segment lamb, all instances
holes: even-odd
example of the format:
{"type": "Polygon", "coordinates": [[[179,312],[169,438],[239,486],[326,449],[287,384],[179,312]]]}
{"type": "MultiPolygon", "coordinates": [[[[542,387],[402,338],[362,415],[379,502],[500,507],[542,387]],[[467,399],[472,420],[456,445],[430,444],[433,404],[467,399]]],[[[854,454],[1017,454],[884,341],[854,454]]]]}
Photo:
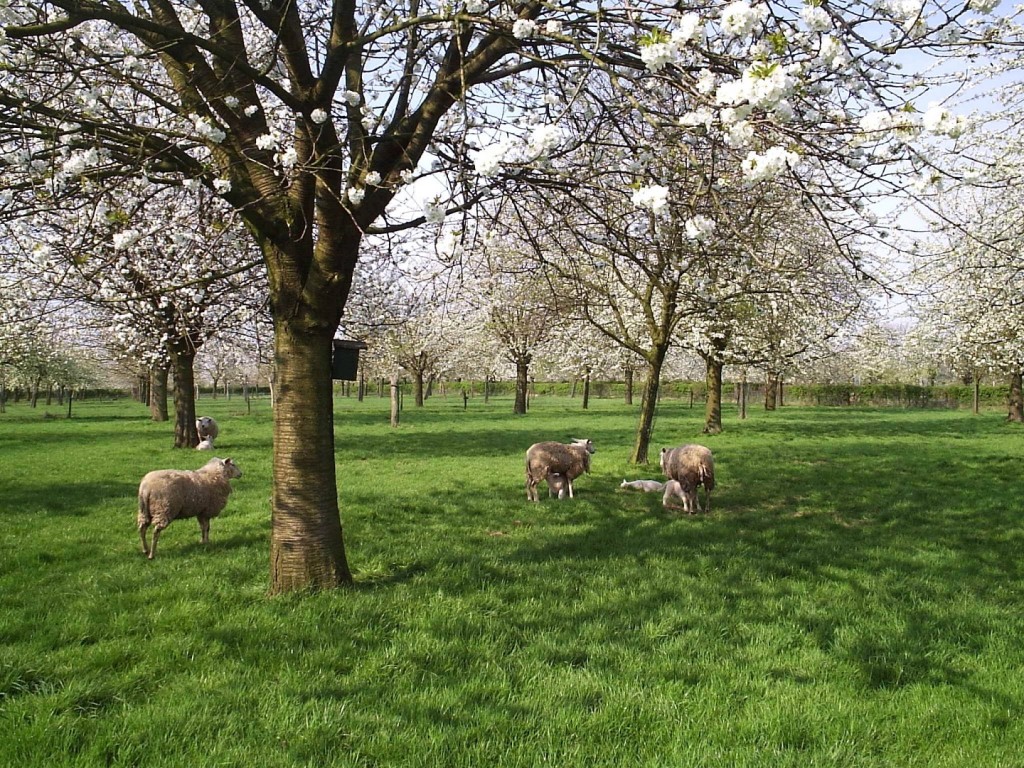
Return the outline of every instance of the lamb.
{"type": "Polygon", "coordinates": [[[561,500],[567,497],[568,493],[568,484],[565,475],[558,473],[549,473],[546,478],[549,491],[549,497],[554,496],[561,500]]]}
{"type": "Polygon", "coordinates": [[[627,481],[624,478],[619,488],[639,490],[643,492],[657,492],[663,490],[664,484],[658,481],[652,480],[641,480],[627,481]]]}
{"type": "Polygon", "coordinates": [[[695,510],[699,507],[696,490],[696,487],[689,491],[684,490],[683,486],[676,480],[670,480],[664,484],[663,505],[665,509],[676,510],[680,510],[689,514],[695,514],[695,510]],[[682,506],[672,502],[675,498],[682,501],[682,506]]]}
{"type": "Polygon", "coordinates": [[[219,434],[219,429],[216,421],[211,417],[201,417],[196,419],[196,428],[200,441],[209,441],[212,448],[213,443],[217,438],[219,434]]]}
{"type": "Polygon", "coordinates": [[[705,511],[710,513],[711,503],[711,494],[715,486],[713,457],[710,450],[704,446],[693,444],[688,444],[675,448],[662,448],[660,461],[663,472],[669,480],[678,483],[679,487],[670,489],[666,483],[663,505],[667,508],[679,508],[669,504],[671,496],[677,496],[683,500],[683,510],[690,514],[700,511],[699,501],[697,491],[698,486],[703,485],[705,489],[706,505],[705,511]]]}
{"type": "Polygon", "coordinates": [[[143,553],[151,560],[155,557],[159,535],[174,519],[197,517],[201,533],[201,543],[208,544],[210,520],[219,515],[224,508],[231,490],[230,479],[243,476],[241,470],[230,458],[224,459],[214,457],[202,467],[194,471],[172,470],[156,470],[145,475],[140,483],[138,495],[138,516],[137,521],[143,553]],[[150,525],[154,526],[152,548],[147,543],[147,531],[150,525]]]}
{"type": "Polygon", "coordinates": [[[200,442],[196,447],[196,450],[203,451],[210,450],[214,450],[214,445],[212,439],[208,437],[200,442]]]}
{"type": "Polygon", "coordinates": [[[590,472],[590,457],[595,451],[591,439],[575,439],[571,444],[565,444],[551,441],[536,443],[529,448],[526,454],[526,490],[528,500],[539,501],[537,486],[542,479],[546,479],[553,474],[564,475],[569,498],[574,498],[573,481],[582,474],[590,472]]]}

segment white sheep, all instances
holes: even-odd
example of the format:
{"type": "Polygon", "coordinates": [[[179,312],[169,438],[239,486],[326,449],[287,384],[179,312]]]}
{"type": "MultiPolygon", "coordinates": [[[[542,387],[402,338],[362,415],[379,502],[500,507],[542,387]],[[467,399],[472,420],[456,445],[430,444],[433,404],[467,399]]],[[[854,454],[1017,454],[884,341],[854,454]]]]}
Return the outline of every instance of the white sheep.
{"type": "Polygon", "coordinates": [[[568,483],[565,475],[558,473],[549,473],[546,478],[549,491],[549,497],[555,496],[559,499],[567,498],[568,494],[568,483]]]}
{"type": "Polygon", "coordinates": [[[213,450],[214,446],[213,442],[211,438],[206,438],[199,443],[196,447],[196,450],[202,451],[213,450]]]}
{"type": "Polygon", "coordinates": [[[224,508],[231,491],[230,480],[242,476],[242,472],[230,458],[222,459],[214,457],[198,470],[191,471],[177,470],[156,470],[145,475],[140,483],[138,495],[138,516],[137,521],[143,552],[149,559],[154,559],[160,533],[175,519],[197,517],[201,533],[201,543],[208,544],[210,520],[219,515],[224,508]],[[146,535],[150,525],[154,526],[152,547],[148,547],[146,535]]]}
{"type": "Polygon", "coordinates": [[[695,514],[695,510],[698,506],[698,502],[696,489],[685,490],[681,484],[675,480],[669,480],[664,486],[664,491],[662,503],[664,508],[668,510],[680,510],[688,514],[695,514]],[[675,499],[681,500],[681,504],[675,503],[675,499]]]}
{"type": "Polygon", "coordinates": [[[590,472],[590,457],[595,451],[591,439],[575,439],[571,444],[565,444],[551,441],[536,443],[529,448],[526,454],[526,488],[528,500],[539,501],[537,486],[541,480],[553,474],[564,475],[569,498],[574,498],[573,481],[582,474],[590,472]]]}
{"type": "Polygon", "coordinates": [[[641,480],[627,481],[624,478],[619,488],[639,490],[643,492],[657,492],[663,490],[664,484],[659,481],[651,480],[641,480]]]}
{"type": "Polygon", "coordinates": [[[200,417],[196,419],[196,429],[200,441],[209,441],[211,447],[219,435],[219,428],[217,422],[211,417],[200,417]]]}
{"type": "Polygon", "coordinates": [[[706,500],[705,512],[710,512],[711,504],[711,494],[715,485],[713,456],[710,450],[704,446],[693,444],[686,444],[673,449],[662,448],[660,461],[662,470],[669,480],[678,483],[679,489],[669,489],[667,483],[663,503],[666,508],[677,508],[668,503],[672,496],[677,496],[683,500],[683,510],[690,514],[700,511],[697,489],[700,485],[704,485],[706,500]]]}

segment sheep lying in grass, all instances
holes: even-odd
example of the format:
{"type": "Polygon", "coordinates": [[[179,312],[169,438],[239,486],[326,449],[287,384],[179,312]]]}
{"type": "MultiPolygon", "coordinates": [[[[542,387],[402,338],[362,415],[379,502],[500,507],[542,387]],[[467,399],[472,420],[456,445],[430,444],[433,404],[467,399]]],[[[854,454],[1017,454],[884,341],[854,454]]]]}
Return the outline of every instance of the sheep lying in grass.
{"type": "Polygon", "coordinates": [[[659,481],[651,480],[641,480],[627,481],[624,478],[619,488],[639,490],[643,492],[658,492],[663,490],[664,484],[659,481]]]}
{"type": "Polygon", "coordinates": [[[209,450],[214,450],[214,445],[212,439],[206,438],[199,443],[196,447],[196,450],[204,451],[209,450]]]}
{"type": "Polygon", "coordinates": [[[564,475],[569,498],[574,498],[573,481],[582,474],[590,472],[590,457],[595,451],[591,439],[576,439],[570,445],[551,441],[536,443],[529,448],[526,454],[526,488],[528,500],[539,501],[537,486],[542,479],[546,479],[553,474],[564,475]]]}
{"type": "Polygon", "coordinates": [[[672,496],[677,496],[683,501],[681,509],[691,515],[700,511],[697,489],[699,485],[704,485],[706,500],[705,512],[710,512],[711,496],[715,484],[713,455],[708,448],[695,444],[687,444],[676,448],[663,448],[661,452],[661,466],[666,477],[678,484],[679,488],[669,488],[670,483],[666,484],[663,504],[666,508],[675,509],[681,508],[669,503],[672,496]]]}
{"type": "Polygon", "coordinates": [[[155,557],[159,535],[174,519],[196,517],[199,523],[202,543],[208,543],[210,520],[219,515],[225,506],[231,490],[230,480],[242,476],[242,472],[231,459],[221,459],[215,457],[196,471],[170,470],[156,470],[145,475],[140,483],[138,495],[138,516],[137,521],[143,552],[150,560],[155,557]],[[148,547],[146,534],[150,525],[154,526],[152,547],[148,547]]]}
{"type": "Polygon", "coordinates": [[[208,441],[211,448],[219,435],[219,428],[217,422],[211,417],[201,417],[196,419],[196,428],[198,436],[201,442],[208,441]]]}

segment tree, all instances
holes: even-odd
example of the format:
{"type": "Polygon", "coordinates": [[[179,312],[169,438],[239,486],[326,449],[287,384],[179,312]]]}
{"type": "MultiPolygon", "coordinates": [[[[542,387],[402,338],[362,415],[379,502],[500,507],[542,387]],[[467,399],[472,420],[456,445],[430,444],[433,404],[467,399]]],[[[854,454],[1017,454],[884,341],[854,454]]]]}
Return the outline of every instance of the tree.
{"type": "MultiPolygon", "coordinates": [[[[698,93],[693,75],[709,66],[741,85],[777,71],[820,92],[834,88],[839,120],[822,127],[822,112],[783,116],[780,99],[757,123],[798,140],[807,129],[830,139],[827,151],[846,146],[851,132],[844,104],[858,109],[872,99],[892,110],[895,81],[886,62],[902,46],[926,47],[955,29],[961,46],[977,33],[965,25],[968,9],[950,9],[946,15],[836,4],[812,9],[801,25],[783,2],[773,13],[741,3],[713,9],[670,40],[663,26],[669,11],[661,2],[606,7],[574,2],[550,10],[540,2],[440,4],[414,1],[381,14],[378,6],[337,0],[330,4],[234,1],[127,5],[77,0],[53,0],[4,8],[6,69],[0,82],[0,136],[4,143],[10,216],[41,204],[58,207],[118,178],[141,177],[160,185],[194,181],[219,195],[237,211],[263,254],[275,327],[276,387],[271,552],[271,592],[330,587],[351,581],[341,530],[334,457],[330,345],[342,316],[364,235],[419,222],[418,215],[400,222],[393,200],[431,152],[442,168],[474,169],[484,177],[512,158],[512,143],[527,162],[551,151],[549,125],[521,125],[510,121],[500,106],[534,107],[557,80],[568,95],[587,77],[619,78],[672,64],[677,86],[698,93]],[[481,137],[497,139],[501,151],[475,150],[481,137]],[[706,25],[711,46],[695,38],[706,25]],[[634,41],[646,33],[646,44],[638,53],[634,41]]],[[[487,192],[455,173],[455,209],[487,192]]],[[[746,97],[735,88],[715,107],[737,113],[746,97]]]]}

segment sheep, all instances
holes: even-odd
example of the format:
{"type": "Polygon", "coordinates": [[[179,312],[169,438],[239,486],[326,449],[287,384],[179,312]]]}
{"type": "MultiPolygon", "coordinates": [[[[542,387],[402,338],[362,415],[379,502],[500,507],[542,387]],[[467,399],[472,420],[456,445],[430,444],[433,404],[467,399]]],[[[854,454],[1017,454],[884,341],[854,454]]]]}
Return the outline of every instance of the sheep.
{"type": "Polygon", "coordinates": [[[196,450],[203,451],[210,450],[214,450],[214,445],[212,439],[208,437],[200,442],[196,447],[196,450]]]}
{"type": "Polygon", "coordinates": [[[667,487],[662,502],[669,509],[667,501],[674,494],[683,499],[683,510],[692,514],[700,511],[697,489],[700,485],[704,485],[706,500],[705,512],[710,512],[711,504],[711,494],[715,486],[713,457],[710,450],[704,446],[693,444],[688,444],[675,448],[662,448],[660,461],[661,467],[666,477],[678,483],[681,488],[670,491],[667,487]]]}
{"type": "Polygon", "coordinates": [[[676,480],[669,480],[664,486],[664,491],[662,503],[664,508],[668,510],[680,510],[688,514],[695,514],[699,507],[697,496],[696,487],[689,490],[684,490],[683,486],[676,480]],[[673,503],[673,499],[680,499],[683,506],[673,503]]]}
{"type": "Polygon", "coordinates": [[[567,497],[568,493],[568,484],[565,475],[558,473],[549,473],[546,478],[549,491],[549,497],[554,496],[561,500],[567,497]]]}
{"type": "Polygon", "coordinates": [[[196,428],[198,436],[201,441],[209,440],[211,447],[219,434],[219,428],[216,421],[211,417],[204,417],[196,418],[196,428]]]}
{"type": "Polygon", "coordinates": [[[243,476],[241,470],[230,458],[224,459],[214,457],[202,467],[194,471],[172,470],[156,470],[145,475],[140,483],[138,495],[138,513],[137,522],[143,553],[151,560],[155,557],[159,535],[174,519],[197,517],[201,533],[201,543],[208,544],[210,519],[219,515],[225,506],[231,490],[230,479],[243,476]],[[154,528],[151,548],[147,543],[147,531],[151,524],[154,528]]]}
{"type": "Polygon", "coordinates": [[[619,488],[628,489],[632,489],[639,490],[643,492],[657,492],[663,490],[664,484],[655,480],[641,480],[627,481],[624,478],[619,488]]]}
{"type": "Polygon", "coordinates": [[[590,471],[590,457],[595,451],[591,439],[575,439],[572,443],[566,444],[550,441],[533,444],[526,452],[526,490],[528,500],[539,501],[537,486],[541,480],[552,474],[564,475],[569,498],[574,498],[573,481],[579,476],[590,471]]]}

